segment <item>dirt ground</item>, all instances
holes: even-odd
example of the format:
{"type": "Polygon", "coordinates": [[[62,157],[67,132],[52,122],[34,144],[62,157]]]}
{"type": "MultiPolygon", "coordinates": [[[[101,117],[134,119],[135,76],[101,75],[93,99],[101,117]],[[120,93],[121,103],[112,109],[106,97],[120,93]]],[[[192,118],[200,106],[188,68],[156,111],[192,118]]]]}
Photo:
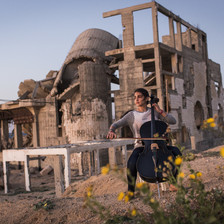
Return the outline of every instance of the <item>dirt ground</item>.
{"type": "MultiPolygon", "coordinates": [[[[78,176],[75,170],[72,174],[72,183],[61,198],[56,198],[54,190],[54,177],[53,172],[46,176],[41,176],[37,170],[31,176],[32,192],[25,192],[24,175],[23,170],[19,170],[14,166],[10,167],[11,172],[10,179],[10,193],[4,194],[2,178],[0,178],[0,224],[4,223],[11,224],[23,224],[62,223],[72,223],[96,224],[103,223],[99,216],[92,213],[88,208],[84,206],[84,195],[87,188],[91,185],[93,185],[93,191],[96,199],[108,208],[112,214],[125,214],[134,207],[145,212],[150,212],[150,209],[138,198],[136,198],[130,202],[126,203],[117,199],[118,194],[122,191],[127,191],[127,185],[121,178],[114,174],[93,176],[89,178],[85,176],[78,176]],[[37,204],[46,200],[49,200],[52,205],[54,205],[53,209],[47,210],[43,208],[38,209],[34,209],[37,204]]],[[[223,145],[195,154],[196,158],[192,161],[184,163],[182,170],[185,174],[189,173],[188,165],[190,165],[193,169],[202,173],[202,178],[205,185],[206,189],[219,188],[224,190],[224,159],[219,155],[220,148],[224,147],[223,145]]],[[[161,197],[160,202],[168,207],[175,196],[175,192],[161,191],[161,197]]],[[[150,184],[151,189],[155,194],[155,198],[158,198],[157,187],[155,184],[150,184]]]]}

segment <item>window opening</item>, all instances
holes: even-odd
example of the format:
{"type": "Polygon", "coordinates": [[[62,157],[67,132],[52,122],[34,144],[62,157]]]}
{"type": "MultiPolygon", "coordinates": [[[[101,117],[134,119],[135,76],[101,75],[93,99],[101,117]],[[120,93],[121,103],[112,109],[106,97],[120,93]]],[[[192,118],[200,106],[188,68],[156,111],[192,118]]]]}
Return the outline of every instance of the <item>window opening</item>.
{"type": "Polygon", "coordinates": [[[57,122],[58,132],[57,130],[58,137],[62,137],[62,119],[63,113],[61,108],[62,104],[62,101],[57,101],[56,108],[57,115],[56,113],[57,118],[57,122]]]}
{"type": "Polygon", "coordinates": [[[156,79],[155,72],[149,72],[143,71],[143,75],[144,85],[147,86],[152,86],[156,85],[156,79]]]}
{"type": "Polygon", "coordinates": [[[224,128],[223,123],[224,125],[223,116],[223,109],[221,105],[222,104],[218,104],[218,119],[217,124],[218,122],[218,128],[223,131],[224,128]]]}
{"type": "Polygon", "coordinates": [[[220,96],[220,86],[219,82],[214,81],[215,89],[217,93],[218,96],[220,96]]]}
{"type": "Polygon", "coordinates": [[[134,42],[135,46],[137,45],[141,45],[146,44],[153,43],[153,34],[152,19],[152,15],[151,8],[147,9],[136,11],[133,12],[133,16],[134,34],[134,42]]]}
{"type": "MultiPolygon", "coordinates": [[[[111,83],[111,92],[112,90],[111,95],[111,102],[112,116],[112,120],[115,120],[115,112],[116,114],[115,105],[115,93],[112,91],[116,91],[120,90],[120,86],[119,84],[111,83]]],[[[118,79],[119,77],[119,70],[116,70],[114,74],[118,79]]]]}
{"type": "Polygon", "coordinates": [[[191,48],[196,51],[198,51],[198,34],[192,30],[191,31],[191,41],[192,43],[191,48]]]}
{"type": "Polygon", "coordinates": [[[202,35],[202,41],[205,42],[206,42],[206,36],[204,35],[202,35]]]}
{"type": "Polygon", "coordinates": [[[199,101],[197,101],[195,106],[194,109],[195,123],[198,130],[202,129],[201,128],[202,123],[203,125],[204,117],[204,113],[202,105],[199,101]]]}
{"type": "Polygon", "coordinates": [[[185,95],[182,95],[182,108],[185,109],[187,108],[187,100],[185,95]]]}
{"type": "Polygon", "coordinates": [[[183,72],[183,60],[182,56],[178,55],[178,59],[177,57],[178,61],[178,72],[183,72]]]}
{"type": "Polygon", "coordinates": [[[170,42],[169,27],[169,17],[168,17],[162,13],[158,12],[158,30],[159,38],[159,42],[161,42],[170,46],[170,42]]]}

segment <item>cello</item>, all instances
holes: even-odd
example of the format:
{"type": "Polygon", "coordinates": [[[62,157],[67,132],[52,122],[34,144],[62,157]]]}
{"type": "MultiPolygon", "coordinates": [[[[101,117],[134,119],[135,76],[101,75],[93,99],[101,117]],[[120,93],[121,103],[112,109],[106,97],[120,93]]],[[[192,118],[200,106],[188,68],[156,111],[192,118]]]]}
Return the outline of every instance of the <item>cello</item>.
{"type": "MultiPolygon", "coordinates": [[[[149,138],[153,140],[143,140],[144,148],[143,152],[140,155],[137,161],[136,167],[140,177],[143,180],[150,183],[158,183],[167,181],[169,177],[168,177],[167,173],[172,174],[170,175],[177,176],[177,169],[173,164],[169,162],[170,156],[174,161],[174,156],[171,151],[167,149],[166,141],[161,139],[165,133],[168,125],[164,122],[159,120],[155,120],[154,108],[152,105],[160,100],[152,95],[149,97],[151,98],[150,102],[151,106],[151,121],[146,122],[141,126],[140,131],[141,138],[145,139],[149,138]],[[166,163],[170,164],[169,169],[166,164],[166,163]]],[[[159,194],[159,187],[158,192],[159,194]]]]}

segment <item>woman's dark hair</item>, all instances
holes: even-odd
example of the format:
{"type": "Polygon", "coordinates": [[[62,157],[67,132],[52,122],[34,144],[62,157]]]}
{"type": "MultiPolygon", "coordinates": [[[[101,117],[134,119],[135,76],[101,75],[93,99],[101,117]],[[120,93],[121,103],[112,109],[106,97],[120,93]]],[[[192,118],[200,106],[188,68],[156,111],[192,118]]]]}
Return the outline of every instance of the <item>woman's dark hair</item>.
{"type": "Polygon", "coordinates": [[[144,97],[149,97],[149,94],[147,90],[143,88],[139,88],[135,90],[134,93],[138,92],[142,93],[144,97]]]}

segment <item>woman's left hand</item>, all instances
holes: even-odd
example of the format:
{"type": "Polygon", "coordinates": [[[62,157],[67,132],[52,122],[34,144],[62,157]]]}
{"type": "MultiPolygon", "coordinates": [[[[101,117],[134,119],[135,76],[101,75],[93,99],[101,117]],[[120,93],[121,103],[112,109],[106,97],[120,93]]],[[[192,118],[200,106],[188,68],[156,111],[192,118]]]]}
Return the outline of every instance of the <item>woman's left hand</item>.
{"type": "Polygon", "coordinates": [[[153,104],[152,105],[159,114],[161,112],[161,110],[158,104],[155,103],[153,104]]]}

